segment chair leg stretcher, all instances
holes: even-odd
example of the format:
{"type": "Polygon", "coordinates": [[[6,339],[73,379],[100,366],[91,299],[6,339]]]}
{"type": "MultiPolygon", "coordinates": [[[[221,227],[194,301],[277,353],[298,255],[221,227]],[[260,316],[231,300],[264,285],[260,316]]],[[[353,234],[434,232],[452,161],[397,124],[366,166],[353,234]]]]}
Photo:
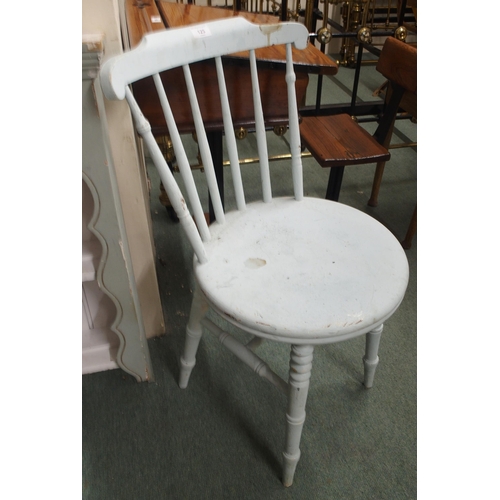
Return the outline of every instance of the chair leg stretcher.
{"type": "Polygon", "coordinates": [[[229,350],[261,377],[267,380],[284,394],[288,396],[288,383],[286,382],[269,367],[267,363],[246,346],[244,345],[228,333],[223,330],[210,320],[206,318],[200,321],[204,327],[211,333],[218,338],[221,344],[225,346],[229,350]]]}

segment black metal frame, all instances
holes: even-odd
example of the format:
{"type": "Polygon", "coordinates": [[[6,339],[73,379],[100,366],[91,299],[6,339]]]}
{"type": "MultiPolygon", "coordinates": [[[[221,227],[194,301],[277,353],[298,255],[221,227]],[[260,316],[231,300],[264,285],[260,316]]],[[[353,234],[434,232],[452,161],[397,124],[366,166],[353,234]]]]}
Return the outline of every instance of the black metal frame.
{"type": "MultiPolygon", "coordinates": [[[[356,32],[346,32],[344,27],[335,21],[329,18],[327,24],[338,32],[331,34],[332,38],[352,38],[358,47],[353,86],[350,103],[345,103],[321,105],[323,75],[318,75],[316,95],[316,102],[314,106],[305,106],[300,108],[300,112],[302,116],[322,116],[334,114],[347,113],[353,116],[360,117],[367,116],[378,117],[383,111],[384,102],[356,103],[363,53],[364,49],[378,57],[379,57],[382,50],[371,44],[363,43],[358,40],[356,32]]],[[[403,26],[406,12],[406,0],[402,0],[401,4],[401,8],[398,13],[397,26],[403,26]]],[[[376,30],[372,32],[372,37],[394,36],[396,28],[389,30],[376,30]]],[[[318,0],[315,0],[313,15],[313,20],[314,24],[319,20],[323,20],[323,14],[318,7],[318,0]]],[[[317,37],[317,33],[311,33],[310,39],[312,43],[317,37]]],[[[326,44],[321,44],[320,50],[325,54],[326,44]]],[[[378,118],[365,118],[358,121],[373,121],[378,118]]],[[[283,0],[285,5],[287,0],[283,0]]]]}

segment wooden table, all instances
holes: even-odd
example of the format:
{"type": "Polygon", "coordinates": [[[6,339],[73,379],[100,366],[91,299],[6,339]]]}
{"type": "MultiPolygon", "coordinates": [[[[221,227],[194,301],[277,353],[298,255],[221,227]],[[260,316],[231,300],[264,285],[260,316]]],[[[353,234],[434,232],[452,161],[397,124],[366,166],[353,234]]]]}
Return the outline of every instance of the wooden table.
{"type": "MultiPolygon", "coordinates": [[[[234,16],[242,16],[254,23],[265,24],[279,22],[279,17],[245,12],[234,12],[230,9],[197,6],[190,4],[181,4],[158,0],[126,0],[126,17],[128,41],[131,48],[135,47],[147,33],[234,16]]],[[[259,80],[261,89],[263,109],[266,125],[270,127],[287,123],[287,96],[285,78],[285,48],[278,46],[256,50],[256,56],[259,67],[259,80]]],[[[204,117],[218,179],[222,186],[222,114],[218,94],[217,80],[214,62],[204,62],[191,65],[191,70],[198,93],[199,105],[204,117]]],[[[248,53],[238,53],[224,58],[224,67],[234,126],[251,130],[254,119],[248,53]]],[[[293,50],[298,104],[305,103],[305,96],[310,74],[335,75],[338,70],[337,64],[310,43],[305,50],[293,50]]],[[[182,71],[181,67],[160,74],[180,132],[185,133],[194,132],[194,127],[182,71]]],[[[149,121],[155,136],[169,135],[152,78],[148,78],[133,84],[134,95],[144,114],[149,121]]]]}
{"type": "MultiPolygon", "coordinates": [[[[252,22],[263,24],[280,22],[278,18],[274,16],[243,12],[235,12],[229,9],[182,4],[160,1],[126,0],[126,17],[130,48],[136,46],[145,34],[156,31],[240,15],[252,22]]],[[[256,50],[256,56],[258,61],[264,113],[267,124],[286,123],[287,97],[284,78],[285,64],[285,50],[283,45],[256,50]]],[[[225,70],[228,90],[235,126],[249,127],[253,122],[253,107],[252,100],[244,97],[251,96],[251,84],[249,76],[248,53],[240,53],[225,58],[225,70]]],[[[222,116],[218,96],[217,80],[215,74],[215,64],[204,63],[191,65],[191,69],[198,92],[200,108],[210,130],[222,129],[222,116]]],[[[311,44],[303,51],[294,50],[294,64],[297,77],[297,96],[299,104],[304,102],[309,73],[336,75],[338,68],[335,62],[311,44]]],[[[181,133],[194,131],[182,69],[164,72],[162,79],[181,133]]],[[[150,122],[155,135],[168,135],[163,115],[152,79],[148,78],[134,84],[134,93],[142,110],[150,122]]]]}

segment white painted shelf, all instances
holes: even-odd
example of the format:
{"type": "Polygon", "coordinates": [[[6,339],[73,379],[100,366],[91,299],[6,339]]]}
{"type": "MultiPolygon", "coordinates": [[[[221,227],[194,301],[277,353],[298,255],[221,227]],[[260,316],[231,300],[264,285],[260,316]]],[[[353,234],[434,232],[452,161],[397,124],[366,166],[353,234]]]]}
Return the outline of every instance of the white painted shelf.
{"type": "Polygon", "coordinates": [[[119,344],[118,336],[112,331],[110,327],[116,315],[116,308],[112,302],[99,287],[96,277],[96,271],[99,265],[101,252],[101,245],[95,236],[91,234],[87,227],[93,210],[93,201],[86,185],[82,182],[82,214],[83,218],[82,223],[82,374],[86,374],[119,368],[116,361],[119,344]]]}
{"type": "Polygon", "coordinates": [[[97,267],[99,263],[99,259],[98,257],[100,250],[98,241],[82,241],[82,282],[92,281],[96,279],[95,275],[97,267]]]}
{"type": "Polygon", "coordinates": [[[82,176],[83,180],[82,205],[82,373],[86,374],[120,367],[139,381],[154,380],[139,299],[126,232],[106,120],[106,108],[100,85],[96,79],[104,53],[104,35],[93,36],[84,36],[82,43],[82,176]]]}
{"type": "Polygon", "coordinates": [[[101,328],[103,329],[82,330],[82,374],[86,374],[119,368],[116,362],[117,353],[119,344],[117,336],[108,328],[101,328]]]}

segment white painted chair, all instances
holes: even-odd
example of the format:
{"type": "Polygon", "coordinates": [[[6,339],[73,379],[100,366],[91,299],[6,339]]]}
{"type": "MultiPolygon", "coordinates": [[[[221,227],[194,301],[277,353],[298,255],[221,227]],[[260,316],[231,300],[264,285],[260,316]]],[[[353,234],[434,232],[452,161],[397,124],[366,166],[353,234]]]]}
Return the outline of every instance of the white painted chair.
{"type": "Polygon", "coordinates": [[[203,327],[217,336],[222,343],[260,375],[271,382],[288,397],[287,424],[282,482],[286,487],[291,485],[300,454],[299,446],[303,425],[314,347],[366,335],[366,350],[364,358],[364,386],[372,387],[383,323],[393,314],[403,299],[408,280],[408,263],[400,243],[384,226],[360,211],[336,202],[303,196],[300,140],[291,47],[303,49],[308,42],[308,33],[303,25],[292,23],[258,26],[239,17],[209,23],[203,26],[191,26],[148,35],[136,49],[108,61],[101,71],[101,85],[108,99],[127,99],[139,131],[147,145],[169,197],[194,251],[194,272],[197,284],[187,329],[185,349],[180,361],[180,388],[186,388],[193,367],[203,327]],[[286,43],[286,79],[289,101],[289,128],[292,158],[293,196],[272,199],[264,120],[260,101],[254,48],[286,43]],[[246,203],[239,167],[238,156],[224,78],[222,56],[250,49],[250,64],[254,93],[255,121],[261,172],[263,201],[246,203]],[[224,214],[217,187],[213,165],[189,69],[189,63],[215,57],[226,138],[238,210],[224,214]],[[191,172],[158,73],[179,66],[183,67],[216,221],[208,227],[191,172]],[[149,124],[140,111],[129,87],[132,82],[153,74],[195,221],[191,216],[186,202],[151,133],[149,124]],[[291,344],[289,382],[280,379],[253,351],[262,338],[291,344]],[[209,307],[230,323],[255,336],[246,346],[204,317],[209,307]]]}

